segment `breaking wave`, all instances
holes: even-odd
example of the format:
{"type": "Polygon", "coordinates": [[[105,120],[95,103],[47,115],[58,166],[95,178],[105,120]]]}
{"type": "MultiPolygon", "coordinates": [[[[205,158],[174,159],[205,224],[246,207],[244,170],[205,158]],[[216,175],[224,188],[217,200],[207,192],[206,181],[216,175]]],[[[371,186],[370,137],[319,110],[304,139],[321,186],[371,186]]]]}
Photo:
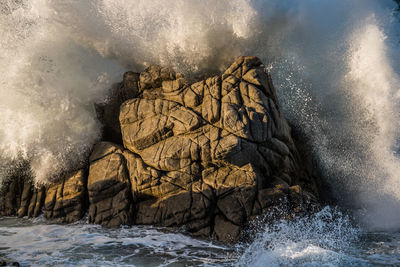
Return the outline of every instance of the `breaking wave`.
{"type": "Polygon", "coordinates": [[[354,243],[358,242],[361,231],[352,225],[350,218],[338,210],[327,207],[310,217],[299,218],[293,221],[282,220],[271,225],[265,225],[250,246],[246,248],[237,262],[237,266],[265,266],[266,262],[270,266],[319,266],[323,265],[336,266],[347,266],[355,264],[366,263],[363,259],[354,257],[350,252],[354,248],[354,243]]]}
{"type": "Polygon", "coordinates": [[[83,163],[92,145],[100,138],[101,126],[96,119],[93,103],[107,100],[108,88],[121,78],[123,72],[128,69],[139,71],[149,64],[169,65],[186,75],[220,71],[239,55],[256,55],[267,64],[272,73],[281,103],[292,125],[302,130],[310,139],[315,157],[339,199],[358,208],[358,214],[369,226],[388,229],[400,225],[400,215],[392,211],[400,207],[399,121],[399,61],[399,21],[394,12],[397,4],[390,0],[281,1],[277,0],[227,0],[215,1],[175,0],[167,1],[90,0],[84,1],[62,0],[5,0],[0,3],[0,122],[0,177],[5,177],[17,159],[29,160],[36,183],[45,183],[53,179],[61,172],[83,163]]]}

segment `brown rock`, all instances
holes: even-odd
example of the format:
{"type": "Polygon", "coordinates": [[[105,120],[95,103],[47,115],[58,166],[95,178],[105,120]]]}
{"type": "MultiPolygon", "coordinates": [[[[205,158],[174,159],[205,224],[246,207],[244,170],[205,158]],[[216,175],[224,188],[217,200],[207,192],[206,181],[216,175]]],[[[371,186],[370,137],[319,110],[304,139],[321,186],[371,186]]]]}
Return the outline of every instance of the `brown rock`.
{"type": "Polygon", "coordinates": [[[30,218],[34,217],[38,217],[41,213],[44,205],[46,193],[45,188],[46,187],[42,186],[38,188],[35,187],[33,190],[33,194],[29,204],[27,215],[30,218]]]}
{"type": "MultiPolygon", "coordinates": [[[[22,162],[16,166],[18,166],[13,172],[7,180],[1,185],[0,192],[0,216],[17,216],[22,217],[28,215],[28,211],[32,196],[36,190],[33,185],[31,176],[29,166],[26,162],[22,162]]],[[[37,215],[39,215],[41,208],[42,203],[38,203],[39,206],[37,211],[37,215]]]]}
{"type": "Polygon", "coordinates": [[[122,224],[130,224],[132,221],[132,201],[129,178],[126,166],[125,159],[122,154],[122,148],[107,142],[101,142],[96,145],[90,158],[90,164],[87,188],[89,197],[89,222],[94,223],[101,224],[105,226],[112,227],[118,226],[122,224]]]}
{"type": "Polygon", "coordinates": [[[95,105],[97,116],[103,125],[103,140],[110,141],[118,144],[122,144],[121,131],[119,121],[119,113],[121,104],[125,101],[132,98],[137,96],[139,93],[139,87],[138,83],[139,79],[139,74],[134,72],[129,71],[124,74],[122,83],[116,84],[112,87],[110,92],[109,97],[106,101],[102,103],[98,103],[95,105]]]}
{"type": "Polygon", "coordinates": [[[40,211],[45,193],[45,216],[65,223],[81,219],[87,203],[89,208],[89,222],[111,227],[123,224],[142,224],[162,226],[183,226],[195,236],[210,237],[226,242],[234,242],[242,236],[247,225],[259,215],[270,214],[267,218],[292,218],[313,210],[318,204],[320,184],[312,164],[304,164],[303,158],[298,151],[289,126],[279,106],[271,78],[257,57],[240,57],[220,76],[214,76],[190,85],[182,76],[167,68],[152,66],[139,74],[131,72],[125,73],[123,82],[115,87],[109,102],[96,108],[105,127],[104,140],[110,140],[115,143],[105,142],[96,144],[89,159],[90,163],[88,176],[81,170],[71,174],[59,182],[49,186],[46,190],[33,188],[29,182],[21,178],[11,180],[1,194],[0,215],[37,216],[40,211]]]}
{"type": "Polygon", "coordinates": [[[61,223],[71,223],[80,220],[84,214],[86,206],[87,191],[86,193],[87,175],[85,170],[78,170],[66,176],[58,182],[47,187],[45,200],[44,213],[46,218],[54,220],[61,223]]]}
{"type": "Polygon", "coordinates": [[[241,57],[221,76],[216,76],[190,85],[181,77],[167,69],[154,66],[140,74],[140,88],[142,92],[138,97],[127,101],[121,106],[120,120],[123,143],[128,150],[123,152],[127,162],[132,194],[135,205],[135,223],[168,226],[176,226],[185,225],[188,230],[198,235],[212,236],[222,241],[234,241],[240,236],[244,225],[251,218],[266,211],[269,207],[285,202],[288,212],[295,211],[306,202],[316,202],[311,193],[318,194],[316,191],[304,194],[300,187],[289,187],[295,182],[303,181],[314,182],[303,168],[291,134],[291,130],[278,105],[278,100],[269,75],[260,61],[254,57],[241,57]]]}

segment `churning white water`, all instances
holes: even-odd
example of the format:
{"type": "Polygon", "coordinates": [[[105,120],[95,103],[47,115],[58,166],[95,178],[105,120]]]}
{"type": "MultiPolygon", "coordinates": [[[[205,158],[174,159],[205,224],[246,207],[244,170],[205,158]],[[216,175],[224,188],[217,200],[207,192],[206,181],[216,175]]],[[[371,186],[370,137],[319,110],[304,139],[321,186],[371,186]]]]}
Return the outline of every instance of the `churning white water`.
{"type": "Polygon", "coordinates": [[[226,246],[208,241],[194,239],[179,233],[151,227],[138,226],[132,227],[123,227],[116,229],[109,229],[96,225],[87,224],[84,220],[67,226],[46,224],[43,218],[28,220],[13,218],[0,218],[0,236],[5,238],[0,238],[0,258],[5,259],[9,262],[17,261],[23,266],[150,266],[209,266],[230,265],[237,257],[237,250],[233,247],[226,246]]]}
{"type": "Polygon", "coordinates": [[[259,57],[271,70],[281,103],[292,125],[297,129],[301,129],[310,140],[315,157],[337,198],[344,204],[356,209],[356,215],[362,223],[374,229],[398,229],[400,224],[399,98],[400,93],[400,19],[395,9],[397,4],[391,0],[312,0],[308,1],[280,0],[172,0],[168,1],[154,0],[131,1],[125,0],[0,0],[0,182],[14,166],[10,163],[23,159],[29,161],[37,183],[46,183],[59,173],[83,162],[93,143],[99,139],[101,125],[96,121],[93,103],[105,100],[111,84],[120,80],[124,71],[128,69],[140,71],[149,64],[169,65],[186,75],[221,71],[239,55],[254,55],[259,57]]]}
{"type": "Polygon", "coordinates": [[[109,229],[96,225],[87,224],[85,220],[69,225],[52,225],[42,218],[33,219],[0,218],[0,258],[9,262],[17,261],[23,266],[45,266],[49,265],[66,266],[223,266],[348,266],[400,265],[400,234],[376,232],[365,232],[353,226],[349,217],[338,210],[327,207],[320,212],[309,217],[290,222],[282,221],[267,226],[259,225],[262,229],[251,244],[245,243],[233,245],[226,245],[204,240],[199,240],[177,232],[176,229],[165,229],[146,226],[122,227],[118,229],[109,229]]]}

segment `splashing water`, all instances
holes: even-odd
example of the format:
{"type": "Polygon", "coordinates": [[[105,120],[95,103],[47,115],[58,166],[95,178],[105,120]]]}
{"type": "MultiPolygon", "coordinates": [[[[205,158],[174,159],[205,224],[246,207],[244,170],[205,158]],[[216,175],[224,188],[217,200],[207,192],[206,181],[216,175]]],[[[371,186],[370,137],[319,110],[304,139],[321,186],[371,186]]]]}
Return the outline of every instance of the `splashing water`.
{"type": "Polygon", "coordinates": [[[375,229],[399,229],[400,218],[398,211],[400,204],[399,178],[400,164],[398,152],[399,129],[399,91],[400,87],[399,68],[399,18],[392,15],[393,2],[377,1],[321,1],[318,5],[314,2],[298,7],[297,15],[301,21],[299,28],[308,30],[296,30],[300,35],[290,35],[283,49],[290,56],[278,61],[275,71],[279,87],[280,99],[288,116],[295,127],[301,128],[311,140],[314,153],[337,198],[345,205],[359,208],[358,215],[363,223],[375,229]]]}
{"type": "MultiPolygon", "coordinates": [[[[3,37],[0,42],[1,55],[0,60],[1,69],[0,110],[1,115],[0,122],[2,126],[0,130],[0,151],[2,158],[14,159],[20,157],[29,160],[37,183],[42,183],[50,179],[54,176],[83,161],[93,142],[99,138],[99,125],[95,118],[92,103],[104,97],[112,75],[122,72],[122,68],[117,64],[91,53],[78,44],[55,23],[51,16],[55,12],[48,8],[46,1],[3,1],[0,5],[0,33],[3,37]]],[[[7,162],[3,161],[6,167],[7,162]]]]}
{"type": "Polygon", "coordinates": [[[317,214],[291,222],[283,221],[267,226],[261,226],[264,230],[259,233],[251,244],[244,243],[231,246],[203,240],[199,240],[177,232],[173,229],[166,229],[143,226],[123,227],[116,229],[103,228],[100,226],[87,224],[84,220],[70,225],[56,225],[50,224],[42,218],[30,219],[8,218],[0,218],[0,258],[9,262],[17,261],[22,265],[40,266],[44,265],[81,266],[107,266],[112,265],[127,266],[273,266],[353,266],[396,265],[400,264],[400,253],[398,249],[400,242],[400,234],[368,233],[352,225],[350,218],[338,210],[327,207],[317,214]]]}
{"type": "Polygon", "coordinates": [[[90,0],[86,1],[58,0],[7,0],[0,3],[0,103],[0,156],[1,160],[0,177],[5,177],[11,160],[22,158],[30,162],[36,183],[46,183],[60,173],[84,162],[92,145],[100,136],[100,126],[95,117],[93,103],[104,99],[111,84],[120,79],[124,70],[129,69],[139,71],[149,64],[167,64],[184,73],[219,72],[240,54],[259,56],[271,69],[281,103],[292,125],[303,130],[310,137],[314,154],[339,199],[363,209],[358,214],[370,227],[391,228],[400,225],[400,216],[395,212],[400,206],[398,142],[399,138],[399,19],[394,15],[395,3],[389,0],[282,1],[278,0],[164,1],[90,0]]]}
{"type": "Polygon", "coordinates": [[[237,264],[239,266],[265,266],[266,262],[270,266],[297,265],[311,266],[313,265],[317,266],[328,263],[332,266],[345,265],[360,261],[347,253],[353,242],[357,241],[360,233],[358,229],[352,226],[349,217],[334,209],[327,207],[320,212],[308,218],[301,218],[295,221],[281,221],[274,224],[265,226],[265,230],[260,232],[253,243],[247,248],[241,256],[237,264]]]}

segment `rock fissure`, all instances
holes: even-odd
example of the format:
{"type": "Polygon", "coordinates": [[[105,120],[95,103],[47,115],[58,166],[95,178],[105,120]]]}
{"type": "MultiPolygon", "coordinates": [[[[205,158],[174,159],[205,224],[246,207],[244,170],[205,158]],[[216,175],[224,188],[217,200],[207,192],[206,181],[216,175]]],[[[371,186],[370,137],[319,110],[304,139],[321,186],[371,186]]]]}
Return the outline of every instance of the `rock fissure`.
{"type": "Polygon", "coordinates": [[[65,223],[80,220],[88,208],[89,222],[109,227],[137,224],[164,226],[185,226],[186,230],[198,236],[215,238],[225,242],[233,242],[239,239],[249,221],[278,207],[285,207],[281,217],[290,218],[318,206],[319,182],[312,169],[303,164],[289,125],[280,109],[271,77],[260,60],[255,57],[240,57],[223,74],[190,84],[183,77],[167,68],[152,66],[141,73],[126,72],[122,82],[111,90],[110,102],[96,105],[96,110],[104,127],[103,141],[95,145],[90,156],[88,170],[78,170],[67,175],[59,182],[47,186],[46,190],[36,189],[22,181],[6,184],[15,194],[14,198],[7,194],[7,187],[0,196],[6,202],[0,206],[0,215],[20,213],[32,217],[38,216],[43,205],[46,218],[65,223]]]}

